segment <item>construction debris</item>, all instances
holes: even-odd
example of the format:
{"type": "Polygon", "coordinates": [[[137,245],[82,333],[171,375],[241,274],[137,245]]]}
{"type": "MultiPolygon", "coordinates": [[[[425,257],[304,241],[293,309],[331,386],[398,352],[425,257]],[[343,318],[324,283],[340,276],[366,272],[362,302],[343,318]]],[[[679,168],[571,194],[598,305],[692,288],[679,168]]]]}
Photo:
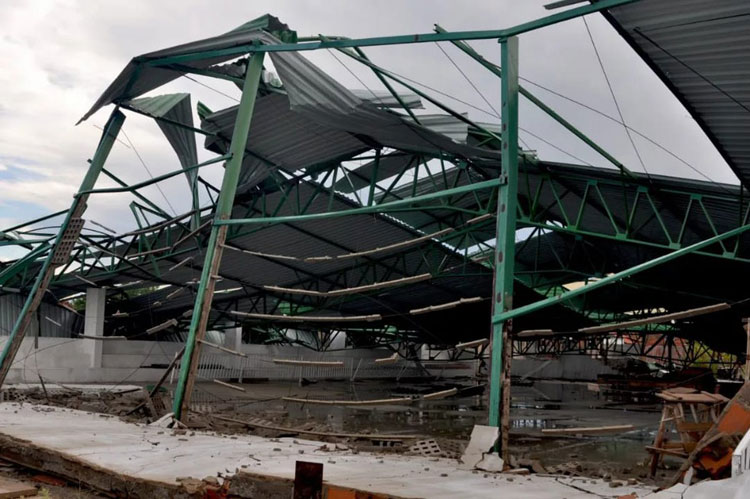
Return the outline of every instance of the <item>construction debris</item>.
{"type": "Polygon", "coordinates": [[[37,495],[37,491],[36,487],[24,483],[16,480],[0,476],[0,499],[12,499],[35,496],[37,495]]]}
{"type": "Polygon", "coordinates": [[[750,429],[750,383],[746,383],[726,405],[713,424],[696,443],[677,473],[673,478],[673,483],[677,483],[691,466],[696,470],[699,479],[707,475],[714,479],[724,478],[730,475],[733,451],[742,438],[750,429]]]}
{"type": "Polygon", "coordinates": [[[545,428],[541,430],[542,433],[547,434],[573,435],[596,434],[605,434],[626,432],[634,430],[634,426],[630,424],[624,425],[601,426],[597,427],[579,427],[557,428],[545,428]]]}
{"type": "Polygon", "coordinates": [[[412,403],[414,399],[407,397],[383,399],[363,400],[331,400],[309,399],[290,397],[282,397],[282,400],[289,402],[293,402],[305,404],[325,405],[348,406],[367,406],[382,405],[399,404],[412,403]]]}
{"type": "Polygon", "coordinates": [[[479,425],[475,425],[472,431],[469,443],[460,459],[461,462],[460,469],[472,469],[476,467],[479,462],[483,459],[485,454],[491,452],[497,441],[499,436],[499,428],[490,426],[479,425]]]}
{"type": "Polygon", "coordinates": [[[273,363],[277,364],[299,366],[305,366],[328,367],[344,367],[344,361],[310,361],[294,359],[273,359],[273,363]]]}

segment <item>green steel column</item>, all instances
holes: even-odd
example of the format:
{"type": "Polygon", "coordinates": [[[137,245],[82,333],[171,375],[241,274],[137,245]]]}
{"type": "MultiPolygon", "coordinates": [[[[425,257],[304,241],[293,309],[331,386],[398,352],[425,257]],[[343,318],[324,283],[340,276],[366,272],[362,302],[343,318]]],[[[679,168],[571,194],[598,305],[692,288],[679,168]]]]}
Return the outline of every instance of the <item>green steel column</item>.
{"type": "Polygon", "coordinates": [[[56,237],[53,248],[49,252],[43,264],[13,328],[0,355],[0,387],[3,384],[36,310],[41,302],[56,268],[68,261],[70,253],[81,229],[83,222],[80,218],[86,208],[86,201],[98,178],[124,121],[125,116],[116,108],[111,115],[106,125],[94,156],[90,163],[89,168],[78,190],[56,237]],[[76,221],[71,224],[72,219],[76,221]]]}
{"type": "MultiPolygon", "coordinates": [[[[200,341],[204,338],[210,313],[216,279],[221,260],[223,246],[229,226],[213,223],[204,261],[201,278],[195,301],[188,338],[186,344],[173,406],[174,417],[179,420],[188,406],[195,379],[200,353],[200,341]]],[[[263,66],[263,52],[254,54],[250,59],[247,70],[230,146],[231,158],[227,161],[214,217],[214,222],[230,219],[231,215],[255,103],[263,66]]]]}
{"type": "MultiPolygon", "coordinates": [[[[499,187],[498,196],[494,274],[493,315],[512,309],[514,271],[518,168],[518,38],[513,37],[501,40],[501,66],[504,74],[501,81],[502,149],[501,154],[503,183],[499,187]]],[[[507,406],[502,399],[509,396],[508,383],[504,383],[503,368],[504,349],[511,347],[507,339],[510,328],[510,322],[493,324],[492,337],[489,412],[489,426],[501,426],[501,450],[504,455],[507,451],[507,428],[501,424],[501,415],[504,422],[508,419],[507,406]],[[506,410],[501,412],[501,404],[506,410]]]]}

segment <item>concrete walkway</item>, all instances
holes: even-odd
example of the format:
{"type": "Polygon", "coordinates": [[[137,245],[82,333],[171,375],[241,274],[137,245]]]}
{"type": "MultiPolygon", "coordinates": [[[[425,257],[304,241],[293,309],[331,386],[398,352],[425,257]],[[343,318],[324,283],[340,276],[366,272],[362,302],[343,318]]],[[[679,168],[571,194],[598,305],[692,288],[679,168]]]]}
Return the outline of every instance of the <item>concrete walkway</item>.
{"type": "Polygon", "coordinates": [[[451,498],[462,497],[483,498],[512,497],[516,499],[590,499],[597,496],[613,498],[635,492],[638,497],[648,497],[650,490],[632,485],[612,489],[603,481],[532,475],[527,477],[458,470],[456,461],[445,459],[321,450],[322,442],[288,438],[270,439],[253,436],[226,436],[203,432],[176,435],[170,430],[153,426],[125,423],[114,417],[75,410],[6,402],[0,404],[0,437],[26,441],[36,447],[122,476],[174,485],[179,477],[202,478],[219,474],[229,475],[242,471],[278,478],[293,479],[295,461],[302,460],[324,463],[324,481],[340,486],[399,497],[451,498]]]}

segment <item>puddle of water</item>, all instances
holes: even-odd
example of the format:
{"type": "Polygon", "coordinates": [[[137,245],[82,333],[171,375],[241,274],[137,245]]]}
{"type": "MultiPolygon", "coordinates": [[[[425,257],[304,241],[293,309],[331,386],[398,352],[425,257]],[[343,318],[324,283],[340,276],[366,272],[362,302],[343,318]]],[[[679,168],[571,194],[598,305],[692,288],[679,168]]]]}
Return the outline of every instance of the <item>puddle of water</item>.
{"type": "MultiPolygon", "coordinates": [[[[391,380],[361,380],[354,383],[339,381],[322,381],[302,388],[295,382],[281,381],[245,384],[246,393],[240,393],[212,384],[199,385],[191,401],[203,412],[221,411],[267,419],[284,426],[325,425],[330,431],[345,432],[415,433],[433,437],[468,441],[474,424],[487,424],[486,398],[480,395],[460,396],[434,401],[419,401],[409,406],[340,407],[290,403],[280,400],[283,396],[317,399],[354,400],[378,399],[438,391],[452,387],[448,382],[440,386],[417,382],[395,383],[391,380]]],[[[651,441],[660,416],[660,406],[655,403],[632,404],[609,400],[600,393],[589,391],[585,383],[536,382],[528,386],[514,386],[512,390],[511,429],[511,450],[514,454],[543,459],[545,463],[555,464],[569,461],[572,454],[593,462],[601,461],[631,467],[646,458],[644,447],[651,441]],[[569,438],[550,438],[542,434],[541,429],[549,428],[614,425],[633,424],[638,430],[622,434],[581,439],[569,438]]]]}

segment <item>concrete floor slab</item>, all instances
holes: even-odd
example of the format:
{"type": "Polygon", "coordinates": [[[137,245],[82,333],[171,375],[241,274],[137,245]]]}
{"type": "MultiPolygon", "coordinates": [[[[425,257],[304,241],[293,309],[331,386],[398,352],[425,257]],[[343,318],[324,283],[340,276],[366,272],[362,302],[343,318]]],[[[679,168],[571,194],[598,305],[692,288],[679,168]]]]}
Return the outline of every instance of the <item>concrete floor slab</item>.
{"type": "Polygon", "coordinates": [[[23,441],[100,469],[106,469],[123,476],[175,486],[178,477],[202,478],[219,474],[230,475],[240,470],[271,477],[293,479],[295,461],[302,460],[324,463],[324,481],[338,486],[409,498],[427,497],[436,499],[462,497],[483,498],[510,497],[521,499],[591,498],[593,494],[603,497],[616,497],[634,492],[640,497],[647,497],[651,490],[637,486],[629,486],[613,489],[604,481],[544,476],[524,477],[459,470],[455,460],[422,457],[321,450],[322,442],[289,438],[271,439],[254,436],[227,436],[202,431],[180,435],[161,428],[124,422],[114,417],[75,410],[6,402],[0,405],[0,436],[23,441]]]}

